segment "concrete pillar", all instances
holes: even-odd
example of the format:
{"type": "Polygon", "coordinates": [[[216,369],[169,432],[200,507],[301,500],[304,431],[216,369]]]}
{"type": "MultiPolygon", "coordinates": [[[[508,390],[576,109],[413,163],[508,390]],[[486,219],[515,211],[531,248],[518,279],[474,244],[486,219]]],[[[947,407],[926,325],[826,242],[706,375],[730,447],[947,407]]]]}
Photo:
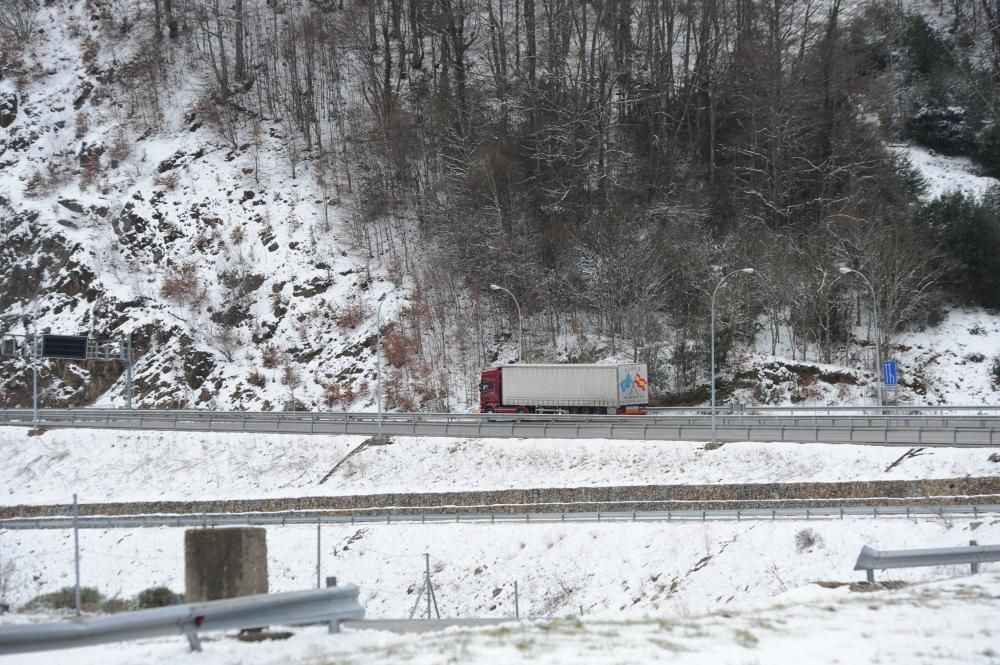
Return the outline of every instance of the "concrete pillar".
{"type": "Polygon", "coordinates": [[[268,593],[266,531],[262,528],[223,528],[219,529],[188,529],[185,534],[185,600],[190,603],[268,593]]]}

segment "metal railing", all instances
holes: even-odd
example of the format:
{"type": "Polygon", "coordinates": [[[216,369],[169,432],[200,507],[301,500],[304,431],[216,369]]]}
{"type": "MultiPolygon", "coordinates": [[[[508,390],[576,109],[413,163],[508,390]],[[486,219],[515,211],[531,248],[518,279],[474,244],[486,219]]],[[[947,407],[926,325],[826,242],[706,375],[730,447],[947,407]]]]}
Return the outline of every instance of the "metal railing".
{"type": "MultiPolygon", "coordinates": [[[[407,514],[345,515],[300,511],[265,513],[216,513],[171,515],[163,514],[123,516],[79,516],[76,527],[95,529],[164,527],[203,527],[314,525],[319,524],[407,524],[504,523],[601,522],[651,522],[727,520],[760,520],[865,517],[879,518],[956,517],[977,518],[983,516],[1000,514],[1000,504],[969,505],[801,507],[789,508],[656,510],[558,512],[443,512],[407,514]]],[[[73,517],[37,517],[33,518],[12,518],[0,520],[0,529],[19,530],[52,529],[72,529],[74,525],[73,517]]]]}
{"type": "MultiPolygon", "coordinates": [[[[418,413],[395,413],[378,415],[371,413],[295,412],[233,412],[182,410],[42,409],[35,422],[29,409],[0,410],[0,425],[53,428],[90,428],[148,430],[318,434],[373,435],[381,429],[386,435],[437,437],[542,438],[590,438],[703,441],[711,438],[711,420],[706,416],[649,415],[643,416],[450,414],[418,413]]],[[[732,415],[718,417],[717,438],[721,441],[767,441],[939,446],[1000,446],[1000,416],[916,416],[908,415],[758,416],[732,415]]]]}
{"type": "Polygon", "coordinates": [[[6,626],[0,627],[0,655],[5,655],[83,646],[174,635],[186,635],[193,651],[201,651],[199,632],[258,628],[274,625],[328,623],[332,632],[337,632],[341,621],[363,619],[365,610],[358,601],[359,589],[351,584],[330,588],[284,593],[268,594],[142,610],[120,614],[60,622],[6,626]]]}
{"type": "Polygon", "coordinates": [[[864,545],[853,570],[865,570],[869,584],[874,582],[874,570],[881,570],[901,568],[970,564],[972,573],[978,572],[978,563],[1000,561],[1000,545],[979,546],[973,541],[969,547],[938,548],[905,550],[879,551],[864,545]]]}

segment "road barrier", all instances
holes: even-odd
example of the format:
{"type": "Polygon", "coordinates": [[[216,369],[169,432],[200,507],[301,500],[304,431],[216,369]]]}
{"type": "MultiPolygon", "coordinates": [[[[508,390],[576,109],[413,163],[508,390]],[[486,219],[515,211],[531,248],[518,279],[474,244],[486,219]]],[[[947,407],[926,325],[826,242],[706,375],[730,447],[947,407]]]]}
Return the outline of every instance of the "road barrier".
{"type": "Polygon", "coordinates": [[[250,596],[202,603],[178,605],[99,617],[50,623],[17,625],[0,627],[0,655],[5,655],[93,645],[174,635],[186,635],[193,651],[201,651],[199,632],[260,628],[272,625],[327,623],[331,632],[337,632],[341,621],[362,619],[365,611],[358,601],[359,589],[351,584],[330,588],[295,592],[250,596]]]}
{"type": "MultiPolygon", "coordinates": [[[[877,506],[696,510],[647,510],[625,511],[484,513],[450,513],[359,515],[324,514],[320,512],[238,513],[216,513],[169,515],[164,514],[123,516],[82,516],[77,519],[77,527],[92,529],[164,527],[204,527],[312,525],[318,524],[433,524],[478,523],[501,524],[507,523],[596,522],[654,522],[728,520],[760,520],[865,517],[879,518],[890,517],[914,518],[919,517],[976,517],[1000,514],[1000,504],[984,504],[980,505],[896,506],[877,506]]],[[[73,517],[39,517],[35,518],[13,518],[0,520],[0,530],[74,529],[73,517]]]]}
{"type": "Polygon", "coordinates": [[[874,582],[874,570],[881,570],[901,568],[970,564],[972,573],[978,572],[978,563],[1000,561],[1000,545],[978,546],[973,542],[969,547],[938,548],[907,550],[879,551],[864,545],[853,570],[865,570],[868,582],[874,582]]]}
{"type": "MultiPolygon", "coordinates": [[[[385,435],[435,437],[548,438],[683,441],[708,441],[713,436],[709,417],[701,415],[653,415],[641,416],[450,414],[397,413],[377,415],[370,413],[297,412],[243,412],[104,409],[41,409],[35,421],[31,409],[0,410],[0,425],[46,428],[97,428],[106,429],[314,434],[374,435],[381,430],[385,435]]],[[[721,441],[805,442],[919,446],[975,447],[1000,445],[1000,416],[979,415],[947,416],[840,414],[807,416],[757,415],[734,415],[718,417],[716,440],[721,441]]]]}

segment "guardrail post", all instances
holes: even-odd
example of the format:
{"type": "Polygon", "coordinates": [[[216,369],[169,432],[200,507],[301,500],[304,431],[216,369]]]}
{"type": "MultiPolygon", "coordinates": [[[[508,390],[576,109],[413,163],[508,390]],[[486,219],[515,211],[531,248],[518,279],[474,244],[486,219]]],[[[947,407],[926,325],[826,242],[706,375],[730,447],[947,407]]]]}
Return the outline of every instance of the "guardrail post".
{"type": "Polygon", "coordinates": [[[518,587],[518,583],[515,579],[514,584],[514,590],[515,612],[515,618],[519,620],[519,598],[518,587]]]}
{"type": "Polygon", "coordinates": [[[875,582],[874,577],[874,573],[873,569],[866,569],[866,578],[868,583],[873,583],[875,582]]]}
{"type": "MultiPolygon", "coordinates": [[[[979,566],[978,562],[972,562],[970,565],[972,574],[978,574],[979,570],[979,566]]],[[[978,544],[976,540],[970,540],[970,546],[977,546],[978,544]]]]}
{"type": "Polygon", "coordinates": [[[184,627],[184,632],[189,642],[190,650],[193,652],[201,652],[202,650],[200,639],[197,633],[197,628],[203,621],[203,617],[198,616],[189,621],[185,622],[184,627]]]}
{"type": "MultiPolygon", "coordinates": [[[[333,634],[340,633],[340,620],[335,619],[328,622],[328,633],[333,634]]],[[[325,581],[327,588],[332,588],[337,586],[337,576],[328,576],[325,581]]]]}

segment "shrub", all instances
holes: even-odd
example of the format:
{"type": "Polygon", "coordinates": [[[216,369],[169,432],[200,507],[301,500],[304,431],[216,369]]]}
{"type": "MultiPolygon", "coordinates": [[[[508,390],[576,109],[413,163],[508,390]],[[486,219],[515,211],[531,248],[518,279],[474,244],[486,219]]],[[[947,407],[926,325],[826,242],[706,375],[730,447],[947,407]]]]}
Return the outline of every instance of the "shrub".
{"type": "MultiPolygon", "coordinates": [[[[29,610],[53,609],[75,609],[75,587],[63,587],[57,591],[37,596],[27,603],[25,608],[29,610]]],[[[99,610],[104,597],[95,587],[81,587],[81,609],[91,612],[99,610]]]]}
{"type": "Polygon", "coordinates": [[[113,614],[131,611],[136,608],[133,600],[114,597],[116,598],[109,598],[103,601],[100,608],[101,612],[108,614],[113,614]]]}
{"type": "Polygon", "coordinates": [[[189,263],[179,266],[173,267],[163,281],[161,288],[161,296],[178,303],[193,302],[198,301],[199,283],[197,272],[197,266],[193,263],[189,263]]]}
{"type": "Polygon", "coordinates": [[[994,390],[1000,390],[1000,354],[993,359],[993,361],[990,370],[990,374],[991,384],[994,390]]]}
{"type": "Polygon", "coordinates": [[[169,191],[173,191],[176,187],[178,183],[178,177],[176,173],[168,172],[168,173],[156,175],[153,180],[154,184],[155,185],[169,191]]]}
{"type": "Polygon", "coordinates": [[[155,608],[169,606],[174,604],[174,599],[176,594],[167,587],[163,586],[158,586],[145,589],[138,594],[135,600],[135,604],[138,609],[155,608]]]}
{"type": "Polygon", "coordinates": [[[823,542],[821,537],[813,529],[807,528],[801,530],[796,533],[795,540],[796,552],[802,552],[811,549],[816,546],[821,546],[823,542]]]}
{"type": "Polygon", "coordinates": [[[265,368],[272,369],[276,367],[280,357],[280,353],[277,347],[270,345],[263,349],[262,354],[262,363],[265,368]]]}
{"type": "Polygon", "coordinates": [[[250,384],[255,386],[261,388],[265,387],[266,383],[266,377],[259,371],[255,371],[249,375],[247,380],[250,384]]]}

